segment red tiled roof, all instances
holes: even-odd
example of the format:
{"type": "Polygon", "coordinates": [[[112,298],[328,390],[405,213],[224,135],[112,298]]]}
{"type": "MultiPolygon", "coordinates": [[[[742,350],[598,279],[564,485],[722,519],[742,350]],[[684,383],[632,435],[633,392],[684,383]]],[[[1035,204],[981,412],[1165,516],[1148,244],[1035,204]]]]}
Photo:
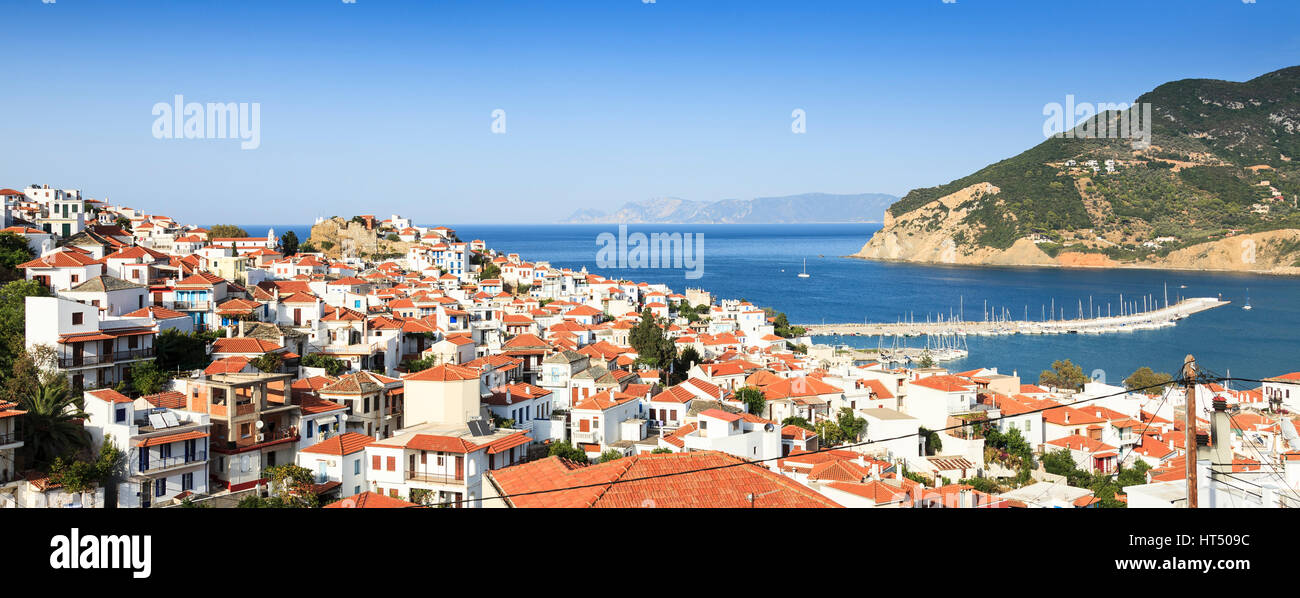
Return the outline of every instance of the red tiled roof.
{"type": "Polygon", "coordinates": [[[489,478],[507,495],[511,505],[517,507],[662,508],[780,508],[839,507],[836,503],[795,481],[730,455],[712,451],[636,455],[596,465],[584,467],[553,457],[487,473],[489,478]],[[597,486],[568,490],[557,489],[590,484],[597,486]],[[525,493],[553,490],[542,494],[525,493]]]}
{"type": "Polygon", "coordinates": [[[353,454],[361,451],[369,444],[375,440],[369,436],[352,432],[348,432],[322,441],[300,450],[303,453],[323,454],[340,456],[353,454]]]}

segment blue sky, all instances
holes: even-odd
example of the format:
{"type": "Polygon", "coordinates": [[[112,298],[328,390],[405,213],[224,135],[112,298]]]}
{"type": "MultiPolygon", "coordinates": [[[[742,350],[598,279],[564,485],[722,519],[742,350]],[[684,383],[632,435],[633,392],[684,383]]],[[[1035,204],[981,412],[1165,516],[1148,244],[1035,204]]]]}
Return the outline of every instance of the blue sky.
{"type": "Polygon", "coordinates": [[[814,192],[903,194],[911,188],[944,183],[1042,141],[1043,106],[1073,93],[1079,101],[1127,102],[1160,83],[1189,77],[1243,80],[1300,62],[1300,2],[1289,0],[1096,1],[1085,3],[973,0],[880,0],[785,2],[706,0],[523,2],[505,0],[193,1],[2,0],[0,14],[8,36],[0,67],[8,91],[0,96],[0,187],[47,183],[192,222],[308,223],[317,216],[399,212],[423,223],[552,222],[576,210],[665,196],[705,201],[814,192]],[[261,102],[261,147],[247,151],[231,140],[154,139],[152,107],[178,94],[197,102],[261,102]],[[791,134],[791,112],[798,107],[807,113],[807,133],[791,134]],[[492,110],[506,110],[506,134],[492,134],[492,110]]]}

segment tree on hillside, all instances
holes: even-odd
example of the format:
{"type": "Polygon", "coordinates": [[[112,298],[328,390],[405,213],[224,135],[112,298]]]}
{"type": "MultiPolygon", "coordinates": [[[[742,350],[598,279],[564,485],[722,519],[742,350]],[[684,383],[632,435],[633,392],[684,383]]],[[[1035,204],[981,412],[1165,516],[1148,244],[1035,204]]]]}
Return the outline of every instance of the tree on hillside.
{"type": "Polygon", "coordinates": [[[300,242],[295,232],[293,231],[288,231],[281,235],[280,240],[281,251],[283,255],[288,256],[295,255],[298,251],[300,242]]]}
{"type": "Polygon", "coordinates": [[[25,237],[13,233],[5,232],[0,234],[0,282],[4,282],[21,279],[24,275],[16,268],[20,264],[32,260],[35,256],[25,237]]]}
{"type": "Polygon", "coordinates": [[[483,266],[479,274],[479,279],[482,280],[495,279],[499,278],[501,273],[498,265],[487,261],[483,266]]]}
{"type": "Polygon", "coordinates": [[[154,359],[136,364],[131,367],[131,380],[133,388],[143,395],[153,394],[161,391],[168,380],[168,374],[158,367],[154,359]]]}
{"type": "Polygon", "coordinates": [[[557,456],[567,460],[582,464],[588,463],[588,458],[585,452],[575,447],[567,441],[558,441],[550,444],[548,450],[548,456],[557,456]]]}
{"type": "Polygon", "coordinates": [[[603,452],[600,456],[599,463],[604,463],[626,457],[623,453],[615,449],[610,448],[603,452]]]}
{"type": "Polygon", "coordinates": [[[156,341],[157,349],[156,365],[163,372],[175,372],[179,370],[192,370],[206,368],[212,361],[207,352],[207,346],[218,338],[221,332],[216,331],[183,333],[173,328],[168,328],[159,333],[156,341]]]}
{"type": "Polygon", "coordinates": [[[52,464],[57,457],[69,455],[89,446],[89,438],[84,429],[81,421],[89,417],[84,411],[78,397],[69,392],[65,379],[59,379],[39,386],[19,401],[19,408],[27,412],[23,417],[24,450],[30,464],[40,469],[52,464]]]}
{"type": "Polygon", "coordinates": [[[209,229],[209,239],[228,238],[244,238],[249,237],[248,232],[238,226],[227,224],[212,225],[209,229]]]}
{"type": "Polygon", "coordinates": [[[809,431],[816,431],[810,422],[806,419],[802,417],[792,416],[784,419],[781,423],[782,426],[793,425],[809,431]]]}
{"type": "Polygon", "coordinates": [[[765,410],[766,402],[765,395],[759,388],[752,386],[746,386],[740,388],[735,391],[735,398],[746,405],[748,413],[761,416],[765,410]]]}
{"type": "Polygon", "coordinates": [[[1147,366],[1142,366],[1132,373],[1129,377],[1124,380],[1124,384],[1126,388],[1131,389],[1144,388],[1159,385],[1161,390],[1171,382],[1173,378],[1169,373],[1161,372],[1157,373],[1147,366]]]}
{"type": "Polygon", "coordinates": [[[1045,370],[1040,374],[1039,385],[1056,387],[1063,389],[1080,389],[1090,380],[1083,372],[1081,367],[1068,360],[1055,360],[1052,365],[1052,370],[1045,370]]]}
{"type": "MultiPolygon", "coordinates": [[[[323,368],[329,376],[337,376],[345,370],[347,366],[342,360],[322,353],[312,353],[302,358],[301,365],[305,367],[319,368],[323,368]]],[[[435,364],[430,364],[426,367],[420,369],[426,369],[435,364]]],[[[419,371],[411,368],[410,372],[419,371]]]]}
{"type": "Polygon", "coordinates": [[[25,299],[30,296],[41,297],[49,296],[49,289],[36,280],[15,280],[0,286],[0,379],[8,376],[13,370],[15,361],[25,350],[25,299]]]}
{"type": "Polygon", "coordinates": [[[275,352],[267,352],[254,359],[249,363],[263,373],[278,373],[283,363],[283,354],[275,352]]]}
{"type": "Polygon", "coordinates": [[[125,232],[132,232],[132,227],[130,221],[127,217],[119,215],[116,218],[114,222],[117,226],[125,232]]]}
{"type": "Polygon", "coordinates": [[[640,361],[653,367],[666,368],[671,363],[676,354],[675,346],[672,340],[666,337],[663,327],[650,310],[646,309],[642,312],[640,320],[629,334],[629,343],[637,353],[640,361]]]}

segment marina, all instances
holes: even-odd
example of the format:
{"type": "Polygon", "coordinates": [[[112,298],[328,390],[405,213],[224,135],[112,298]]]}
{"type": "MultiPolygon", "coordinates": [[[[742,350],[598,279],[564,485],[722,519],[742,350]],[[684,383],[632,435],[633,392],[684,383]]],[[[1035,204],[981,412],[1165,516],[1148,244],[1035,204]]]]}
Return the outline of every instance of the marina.
{"type": "MultiPolygon", "coordinates": [[[[1005,315],[980,321],[967,321],[959,318],[937,319],[925,322],[903,321],[892,323],[857,323],[801,324],[811,336],[830,336],[835,335],[897,337],[930,336],[934,337],[977,335],[986,336],[1005,335],[1070,334],[1115,334],[1175,326],[1176,322],[1196,313],[1227,305],[1230,301],[1208,297],[1183,299],[1172,305],[1140,312],[1115,316],[1082,317],[1073,319],[1019,320],[1006,319],[1005,315]]],[[[955,350],[946,345],[933,352],[955,350]]]]}

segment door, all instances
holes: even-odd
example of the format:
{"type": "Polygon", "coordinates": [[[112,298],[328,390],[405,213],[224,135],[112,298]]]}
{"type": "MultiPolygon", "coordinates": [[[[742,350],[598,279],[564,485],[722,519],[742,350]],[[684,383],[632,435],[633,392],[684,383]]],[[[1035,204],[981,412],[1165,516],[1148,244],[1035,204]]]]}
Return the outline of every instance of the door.
{"type": "Polygon", "coordinates": [[[459,455],[455,457],[455,480],[464,480],[463,463],[463,456],[459,455]]]}
{"type": "Polygon", "coordinates": [[[74,367],[82,365],[83,361],[84,345],[83,343],[78,342],[73,344],[73,365],[74,367]]]}
{"type": "Polygon", "coordinates": [[[301,308],[295,308],[293,312],[293,321],[295,326],[299,326],[301,323],[301,308]]]}

